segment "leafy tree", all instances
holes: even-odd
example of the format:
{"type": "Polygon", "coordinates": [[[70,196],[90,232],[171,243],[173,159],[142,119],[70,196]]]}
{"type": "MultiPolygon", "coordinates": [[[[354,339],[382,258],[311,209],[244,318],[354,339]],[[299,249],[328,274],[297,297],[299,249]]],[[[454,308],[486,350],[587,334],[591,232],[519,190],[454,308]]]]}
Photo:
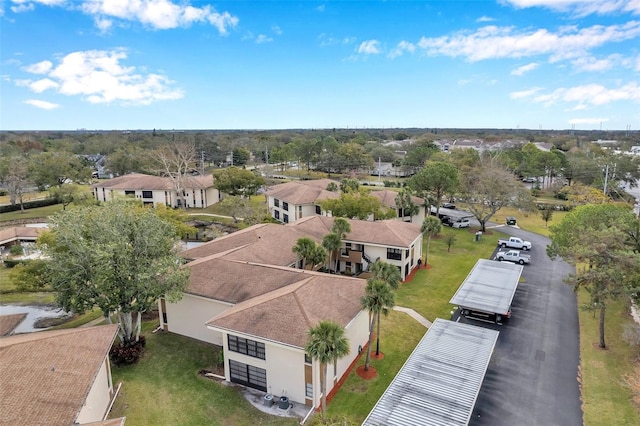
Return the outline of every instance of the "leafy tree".
{"type": "Polygon", "coordinates": [[[486,232],[486,222],[498,211],[503,207],[513,204],[520,198],[519,194],[527,190],[517,182],[512,174],[504,169],[487,164],[485,164],[477,168],[471,169],[466,169],[462,181],[459,194],[463,201],[467,203],[468,209],[481,224],[482,232],[486,232]]]}
{"type": "Polygon", "coordinates": [[[356,192],[360,189],[360,184],[358,180],[356,179],[342,179],[340,183],[340,190],[343,192],[356,192]]]}
{"type": "Polygon", "coordinates": [[[457,240],[456,236],[452,233],[447,233],[445,236],[445,242],[447,245],[447,250],[449,253],[452,246],[457,240]]]}
{"type": "Polygon", "coordinates": [[[80,204],[93,199],[89,192],[88,192],[78,185],[73,183],[64,183],[64,184],[51,188],[49,192],[55,198],[63,205],[63,210],[66,210],[66,207],[73,202],[80,204]]]}
{"type": "Polygon", "coordinates": [[[408,186],[419,194],[423,194],[425,199],[428,198],[427,194],[432,194],[436,206],[437,215],[439,213],[440,205],[444,196],[455,192],[459,184],[459,176],[458,171],[454,165],[446,162],[429,162],[421,171],[409,179],[408,186]]]}
{"type": "Polygon", "coordinates": [[[232,156],[233,158],[233,165],[236,166],[241,166],[245,165],[249,161],[251,153],[248,149],[242,147],[238,147],[233,150],[232,156]]]}
{"type": "Polygon", "coordinates": [[[337,184],[335,182],[331,182],[327,185],[326,189],[327,191],[336,192],[337,192],[339,188],[337,184]]]}
{"type": "Polygon", "coordinates": [[[548,223],[551,219],[553,215],[553,209],[549,207],[549,208],[542,209],[540,212],[540,216],[545,223],[546,228],[548,225],[548,223]]]}
{"type": "Polygon", "coordinates": [[[8,192],[9,198],[11,205],[15,205],[18,201],[21,207],[21,211],[24,212],[23,201],[23,196],[27,189],[32,184],[29,176],[28,161],[24,156],[18,155],[0,158],[0,182],[3,182],[8,192]]]}
{"type": "Polygon", "coordinates": [[[92,170],[77,157],[67,152],[44,152],[30,156],[29,175],[37,186],[42,189],[52,186],[59,186],[68,181],[79,182],[86,182],[91,178],[92,170]]]}
{"type": "Polygon", "coordinates": [[[342,193],[339,198],[322,200],[319,203],[323,210],[331,212],[334,217],[344,217],[352,219],[354,218],[362,220],[366,220],[370,215],[374,215],[375,219],[396,217],[395,211],[391,211],[382,205],[380,200],[366,192],[362,191],[356,192],[342,193]]]}
{"type": "Polygon", "coordinates": [[[367,280],[367,285],[365,289],[365,294],[361,299],[361,306],[369,312],[369,339],[365,364],[365,371],[369,370],[373,339],[373,333],[375,329],[376,320],[380,312],[385,315],[393,308],[395,301],[395,297],[392,289],[387,282],[377,278],[367,280]]]}
{"type": "Polygon", "coordinates": [[[41,259],[31,259],[15,266],[11,271],[9,275],[11,280],[15,285],[18,291],[27,292],[42,291],[50,287],[50,284],[46,274],[47,270],[47,266],[45,261],[41,259]]]}
{"type": "MultiPolygon", "coordinates": [[[[398,288],[401,281],[401,275],[399,269],[394,265],[378,260],[371,265],[370,271],[372,275],[372,279],[378,279],[384,281],[391,289],[395,290],[398,288]]],[[[380,311],[377,315],[376,351],[376,356],[379,356],[379,346],[381,331],[381,324],[380,311]]]]}
{"type": "Polygon", "coordinates": [[[434,216],[430,215],[425,218],[421,227],[421,233],[427,237],[427,243],[425,255],[425,267],[429,266],[428,265],[428,257],[431,237],[439,234],[442,228],[441,220],[434,216]]]}
{"type": "MultiPolygon", "coordinates": [[[[156,213],[160,218],[169,223],[172,224],[176,231],[176,235],[181,238],[187,238],[188,236],[197,234],[197,228],[187,224],[190,218],[184,209],[175,209],[168,207],[163,204],[159,204],[154,207],[156,213]]],[[[147,209],[151,207],[139,205],[139,208],[147,209]]]]}
{"type": "Polygon", "coordinates": [[[256,194],[259,188],[265,184],[264,178],[248,170],[235,167],[231,167],[219,170],[214,172],[214,187],[220,191],[233,196],[238,196],[247,197],[256,194]]]}
{"type": "Polygon", "coordinates": [[[561,257],[569,263],[577,267],[576,272],[564,280],[576,290],[583,288],[590,294],[590,303],[583,308],[599,310],[600,314],[599,329],[599,346],[605,349],[605,313],[608,302],[628,293],[637,279],[640,263],[638,255],[629,246],[627,237],[628,225],[632,219],[632,214],[627,207],[611,204],[579,206],[564,217],[560,224],[550,226],[551,243],[547,248],[547,253],[550,258],[561,257]]]}
{"type": "Polygon", "coordinates": [[[312,239],[308,237],[302,237],[297,240],[296,245],[293,246],[291,250],[301,258],[302,262],[302,269],[306,269],[307,263],[310,258],[315,255],[316,247],[316,242],[312,239]]]}
{"type": "Polygon", "coordinates": [[[409,216],[410,218],[410,222],[412,222],[412,217],[417,214],[418,214],[420,207],[413,202],[412,196],[410,191],[405,188],[400,192],[398,194],[395,199],[396,208],[398,209],[398,215],[402,218],[409,216]]]}
{"type": "Polygon", "coordinates": [[[346,337],[344,328],[333,321],[323,320],[314,327],[308,330],[308,340],[305,346],[305,352],[314,360],[320,363],[320,377],[322,421],[325,422],[326,402],[326,386],[327,364],[330,362],[337,363],[337,360],[349,354],[349,343],[346,337]]]}
{"type": "Polygon", "coordinates": [[[431,141],[419,141],[415,143],[410,145],[407,151],[407,153],[404,159],[404,165],[414,168],[420,168],[424,166],[427,161],[431,158],[431,156],[440,151],[438,147],[431,141]]]}
{"type": "Polygon", "coordinates": [[[238,223],[239,220],[244,220],[248,218],[254,218],[260,215],[252,206],[249,198],[246,198],[238,196],[228,196],[218,203],[217,205],[221,212],[232,217],[234,223],[238,223]]]}
{"type": "Polygon", "coordinates": [[[112,173],[118,176],[136,172],[137,173],[141,173],[150,168],[147,152],[137,145],[132,145],[128,144],[118,148],[112,153],[108,155],[106,162],[106,168],[112,173]]]}
{"type": "Polygon", "coordinates": [[[179,299],[188,282],[189,270],[181,267],[176,231],[171,224],[161,219],[153,209],[136,209],[135,204],[124,201],[114,201],[100,206],[81,207],[56,214],[50,219],[51,229],[40,238],[46,243],[47,263],[47,276],[56,294],[56,301],[67,311],[82,313],[98,306],[109,323],[112,312],[118,315],[120,340],[126,345],[137,342],[140,334],[141,314],[151,309],[160,297],[165,296],[172,300],[179,299]]]}

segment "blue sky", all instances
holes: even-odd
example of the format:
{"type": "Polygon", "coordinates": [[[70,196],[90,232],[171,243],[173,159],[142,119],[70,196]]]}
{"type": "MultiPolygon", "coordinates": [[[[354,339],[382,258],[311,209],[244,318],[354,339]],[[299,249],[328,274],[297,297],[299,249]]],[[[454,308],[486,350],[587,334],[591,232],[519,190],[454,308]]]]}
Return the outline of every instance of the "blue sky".
{"type": "Polygon", "coordinates": [[[639,130],[640,126],[640,0],[345,1],[73,0],[0,0],[0,130],[165,129],[403,128],[416,127],[567,129],[639,130]]]}

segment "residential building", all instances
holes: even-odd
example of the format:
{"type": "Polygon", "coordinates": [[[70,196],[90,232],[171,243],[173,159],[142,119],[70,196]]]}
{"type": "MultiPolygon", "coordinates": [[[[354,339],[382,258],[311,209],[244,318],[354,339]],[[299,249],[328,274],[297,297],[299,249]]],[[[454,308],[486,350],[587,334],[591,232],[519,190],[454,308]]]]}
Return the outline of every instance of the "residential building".
{"type": "Polygon", "coordinates": [[[396,197],[400,194],[396,191],[386,190],[371,190],[370,195],[374,196],[380,200],[381,204],[388,208],[394,209],[397,214],[397,219],[407,222],[411,222],[419,224],[422,224],[426,216],[426,208],[424,199],[415,196],[411,196],[413,203],[418,207],[418,211],[415,215],[411,216],[396,205],[396,197]]]}
{"type": "Polygon", "coordinates": [[[14,245],[18,244],[22,245],[26,243],[34,243],[42,232],[48,229],[41,227],[34,227],[22,226],[20,227],[13,227],[0,230],[0,253],[2,253],[3,249],[7,249],[14,245]]]}
{"type": "Polygon", "coordinates": [[[132,197],[142,200],[143,204],[150,205],[164,204],[168,207],[181,207],[183,200],[186,208],[204,208],[219,202],[222,194],[214,187],[213,175],[202,175],[185,177],[182,197],[179,197],[174,185],[170,178],[134,173],[99,182],[93,185],[93,195],[99,201],[109,201],[118,197],[132,197]]]}
{"type": "MultiPolygon", "coordinates": [[[[0,339],[0,400],[2,408],[0,412],[0,425],[41,425],[103,424],[114,396],[114,392],[108,355],[117,331],[117,325],[38,332],[8,336],[0,339]]],[[[107,424],[124,424],[123,419],[108,420],[107,424]]]]}
{"type": "Polygon", "coordinates": [[[268,189],[265,193],[269,214],[277,220],[284,223],[289,223],[304,217],[324,214],[318,202],[323,200],[339,198],[339,191],[328,191],[326,187],[330,184],[340,185],[336,181],[329,179],[320,179],[318,180],[292,181],[276,185],[268,189]]]}

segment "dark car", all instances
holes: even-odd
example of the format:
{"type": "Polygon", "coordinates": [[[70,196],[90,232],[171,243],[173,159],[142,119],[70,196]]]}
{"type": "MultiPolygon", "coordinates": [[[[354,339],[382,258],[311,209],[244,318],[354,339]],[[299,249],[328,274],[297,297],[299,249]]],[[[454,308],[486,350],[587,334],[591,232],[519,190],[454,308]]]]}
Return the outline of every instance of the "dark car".
{"type": "Polygon", "coordinates": [[[455,209],[456,208],[455,204],[448,202],[446,203],[444,203],[440,206],[443,208],[451,209],[455,209]]]}
{"type": "Polygon", "coordinates": [[[506,219],[506,224],[509,225],[517,225],[517,222],[516,218],[512,216],[508,216],[506,219]]]}
{"type": "Polygon", "coordinates": [[[442,225],[452,227],[453,225],[453,221],[451,217],[447,216],[442,216],[441,221],[442,225]]]}

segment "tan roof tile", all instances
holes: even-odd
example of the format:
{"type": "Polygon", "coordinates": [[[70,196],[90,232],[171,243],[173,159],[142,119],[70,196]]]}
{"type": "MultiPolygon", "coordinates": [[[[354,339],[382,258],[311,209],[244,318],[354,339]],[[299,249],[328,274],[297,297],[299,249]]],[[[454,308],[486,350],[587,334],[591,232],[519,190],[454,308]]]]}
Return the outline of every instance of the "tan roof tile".
{"type": "MultiPolygon", "coordinates": [[[[93,185],[94,188],[103,188],[115,190],[173,190],[174,186],[169,178],[136,173],[121,176],[108,180],[99,182],[93,185]]],[[[185,189],[204,189],[213,186],[213,175],[203,175],[201,176],[189,176],[184,179],[184,185],[185,189]]]]}
{"type": "Polygon", "coordinates": [[[345,327],[361,312],[360,300],[366,287],[366,280],[306,271],[298,271],[300,280],[294,283],[246,301],[235,306],[209,321],[207,324],[219,328],[233,331],[302,348],[306,344],[308,330],[322,320],[331,320],[345,327]]]}
{"type": "MultiPolygon", "coordinates": [[[[371,196],[372,195],[379,199],[382,205],[391,208],[397,208],[395,199],[399,193],[395,191],[387,190],[373,190],[369,192],[371,196]]],[[[424,203],[423,199],[415,196],[411,196],[413,202],[418,206],[422,206],[424,203]]]]}
{"type": "Polygon", "coordinates": [[[265,193],[267,195],[289,203],[297,205],[312,204],[321,200],[339,198],[339,192],[326,191],[326,188],[329,183],[337,183],[329,179],[321,179],[319,180],[295,181],[279,184],[272,187],[265,193]]]}
{"type": "Polygon", "coordinates": [[[0,337],[10,335],[15,329],[26,317],[28,313],[21,313],[17,314],[0,315],[0,337]]]}
{"type": "Polygon", "coordinates": [[[6,243],[12,241],[22,239],[31,239],[35,240],[41,233],[47,230],[46,228],[34,227],[13,227],[0,230],[0,244],[6,243]]]}
{"type": "Polygon", "coordinates": [[[0,424],[7,425],[72,425],[79,413],[101,366],[107,356],[116,334],[117,325],[40,332],[16,335],[0,339],[0,399],[2,408],[0,412],[0,424]]]}

